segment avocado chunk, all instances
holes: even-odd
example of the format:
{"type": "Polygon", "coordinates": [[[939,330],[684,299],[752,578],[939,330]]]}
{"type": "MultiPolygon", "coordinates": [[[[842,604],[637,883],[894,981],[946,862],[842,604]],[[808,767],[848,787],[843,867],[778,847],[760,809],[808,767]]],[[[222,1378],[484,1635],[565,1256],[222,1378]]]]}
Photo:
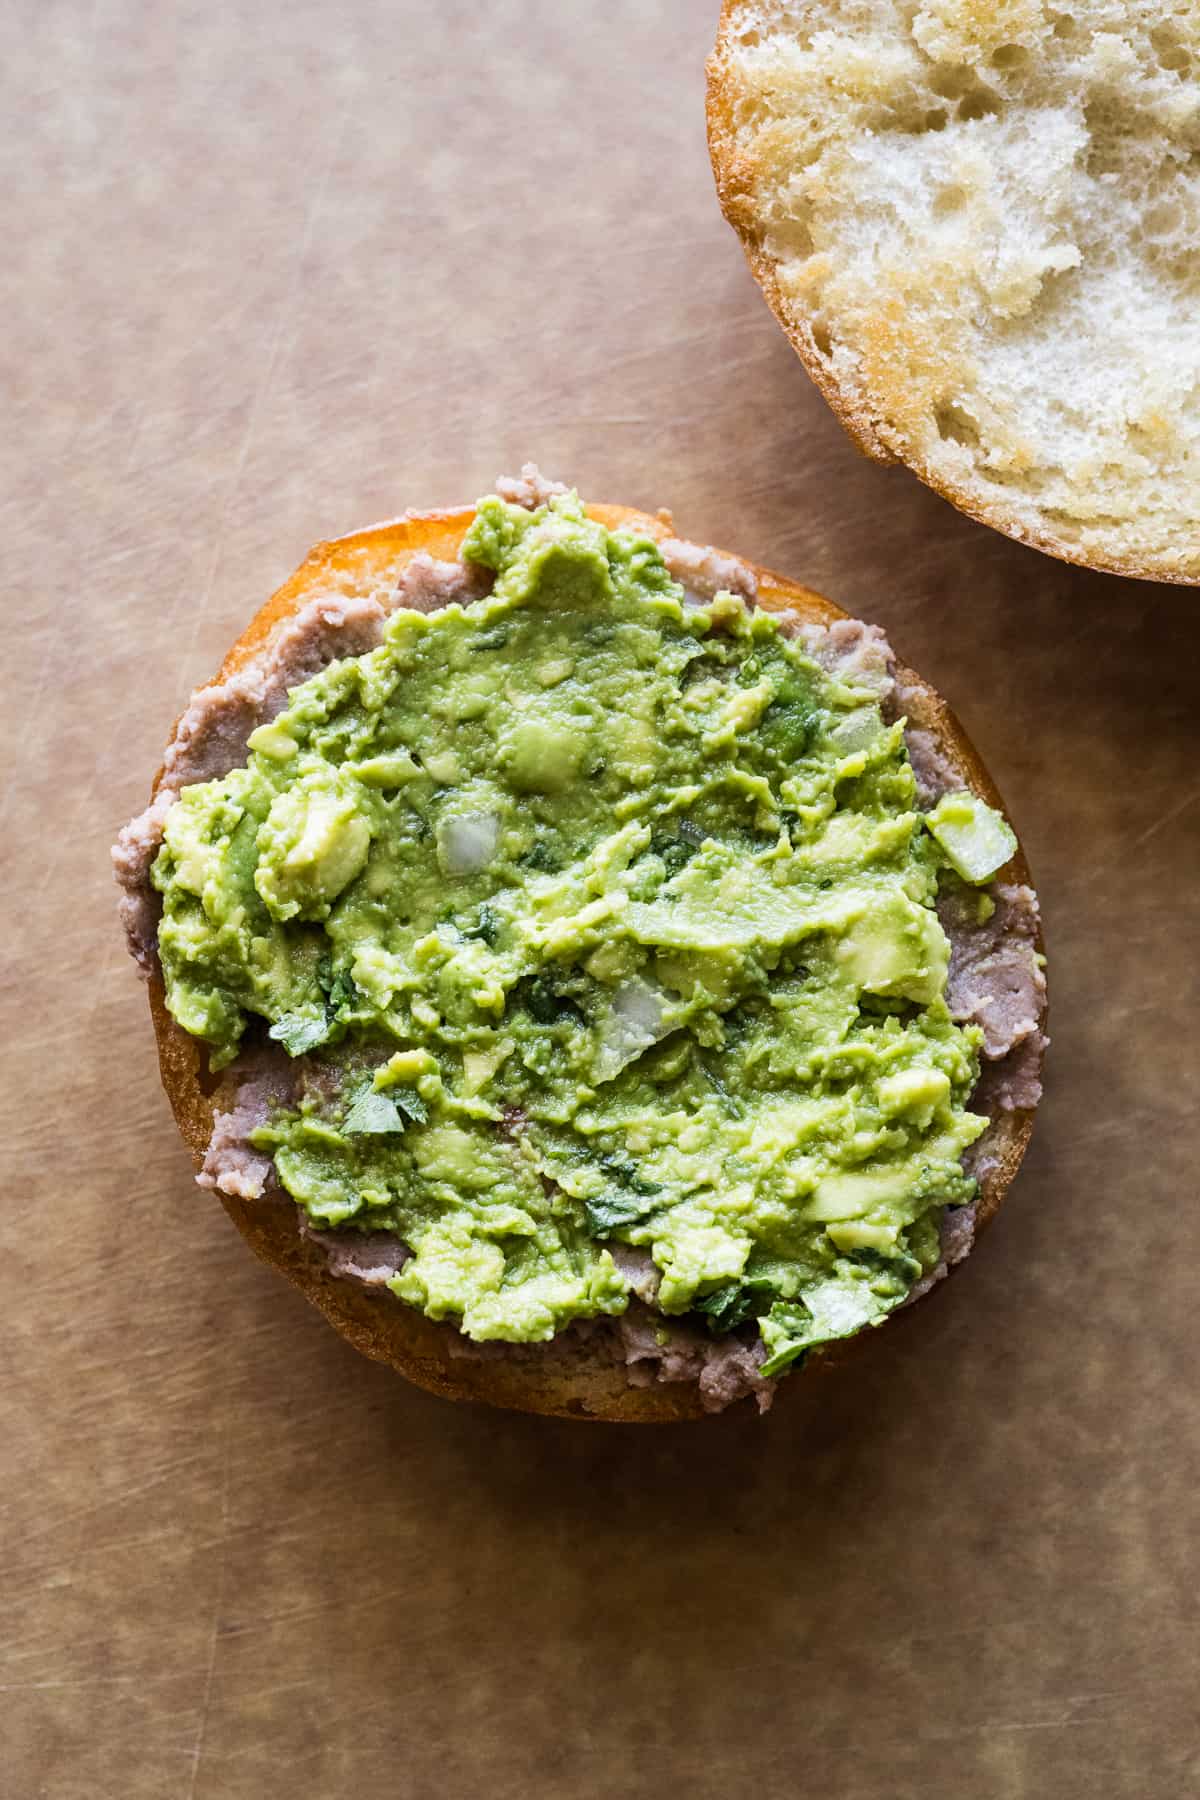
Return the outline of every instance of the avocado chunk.
{"type": "Polygon", "coordinates": [[[936,840],[950,865],[961,878],[972,885],[989,881],[1011,858],[1017,850],[1017,839],[1004,817],[995,809],[968,791],[963,790],[942,796],[937,805],[925,818],[926,827],[936,840]]]}

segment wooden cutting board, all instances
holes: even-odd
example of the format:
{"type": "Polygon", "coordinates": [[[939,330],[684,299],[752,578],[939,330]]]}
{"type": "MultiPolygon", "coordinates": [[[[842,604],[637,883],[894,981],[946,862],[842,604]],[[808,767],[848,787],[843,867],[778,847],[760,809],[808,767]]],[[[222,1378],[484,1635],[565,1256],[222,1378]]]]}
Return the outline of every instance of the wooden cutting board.
{"type": "Polygon", "coordinates": [[[689,0],[418,6],[410,0],[151,7],[128,0],[62,0],[8,11],[4,71],[5,636],[7,954],[4,975],[3,1521],[1,1790],[13,1800],[259,1800],[259,1796],[837,1796],[839,1800],[1139,1800],[1200,1792],[1194,1692],[1200,1421],[1194,1395],[1200,1225],[1196,1204],[1197,597],[1063,568],[964,520],[913,480],[859,460],[784,345],[716,208],[703,140],[703,68],[716,8],[689,0]],[[696,1428],[590,1428],[447,1407],[360,1360],[252,1258],[192,1179],[157,1085],[144,998],[118,940],[106,846],[143,797],[173,713],[311,542],[406,507],[469,500],[528,456],[593,496],[674,508],[679,528],[792,572],[872,620],[952,698],[1011,802],[1042,888],[1053,965],[1050,1091],[1026,1171],[979,1256],[907,1328],[837,1376],[793,1383],[764,1422],[742,1409],[696,1428]]]}

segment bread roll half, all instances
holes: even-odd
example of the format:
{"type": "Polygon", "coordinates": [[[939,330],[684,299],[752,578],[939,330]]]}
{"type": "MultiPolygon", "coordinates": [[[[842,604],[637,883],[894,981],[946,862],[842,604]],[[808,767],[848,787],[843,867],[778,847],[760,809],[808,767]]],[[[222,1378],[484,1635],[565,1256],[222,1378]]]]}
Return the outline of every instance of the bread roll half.
{"type": "Polygon", "coordinates": [[[1133,0],[1021,0],[726,0],[709,72],[708,132],[719,197],[767,299],[808,371],[861,450],[884,462],[900,460],[964,512],[1053,556],[1116,573],[1181,583],[1200,582],[1200,261],[1200,11],[1133,0]]]}
{"type": "MultiPolygon", "coordinates": [[[[166,809],[181,785],[218,775],[245,758],[245,737],[281,704],[265,672],[298,621],[316,607],[330,627],[324,657],[355,653],[357,621],[403,603],[407,576],[416,568],[452,568],[473,514],[471,509],[410,515],[317,547],[235,642],[212,685],[198,693],[176,727],[146,813],[128,828],[115,854],[131,943],[148,976],[150,1005],[164,1087],[198,1171],[203,1169],[219,1121],[235,1114],[244,1073],[238,1064],[212,1075],[204,1046],[182,1030],[168,1012],[154,945],[155,897],[147,879],[166,809]]],[[[325,1247],[303,1226],[301,1210],[284,1194],[244,1195],[209,1182],[237,1227],[258,1255],[285,1275],[355,1347],[436,1393],[547,1414],[622,1421],[665,1421],[705,1416],[715,1405],[697,1378],[671,1379],[615,1354],[609,1333],[570,1328],[548,1345],[472,1346],[450,1324],[433,1322],[380,1287],[368,1287],[337,1274],[325,1247]]],[[[801,585],[708,548],[678,543],[665,514],[654,517],[621,506],[592,506],[587,513],[610,529],[629,526],[670,545],[677,564],[708,573],[711,585],[728,585],[731,571],[757,593],[757,604],[825,628],[846,617],[836,606],[801,585]]],[[[895,669],[898,702],[947,784],[967,787],[1002,810],[994,784],[951,711],[933,690],[909,670],[895,669]]],[[[974,1105],[991,1113],[974,1212],[976,1232],[992,1220],[1021,1162],[1032,1128],[1040,1048],[1040,985],[1034,1065],[1016,1098],[974,1105]]],[[[1020,853],[1001,875],[1024,893],[1030,876],[1020,853]]],[[[815,1363],[837,1360],[826,1352],[815,1363]]]]}

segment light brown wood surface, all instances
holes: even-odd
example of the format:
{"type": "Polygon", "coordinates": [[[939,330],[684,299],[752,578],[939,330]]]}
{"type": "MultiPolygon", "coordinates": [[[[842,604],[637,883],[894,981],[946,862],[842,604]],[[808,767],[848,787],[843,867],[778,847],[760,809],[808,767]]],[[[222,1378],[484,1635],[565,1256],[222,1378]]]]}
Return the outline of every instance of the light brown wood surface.
{"type": "Polygon", "coordinates": [[[1195,1696],[1198,1574],[1196,897],[1200,858],[1196,595],[1067,569],[969,523],[914,480],[859,460],[787,349],[717,211],[704,145],[703,68],[717,9],[694,0],[418,6],[406,0],[205,7],[49,0],[3,18],[4,558],[5,921],[0,1449],[0,1793],[15,1800],[631,1796],[828,1795],[833,1800],[1170,1800],[1200,1792],[1195,1696]],[[889,630],[899,651],[951,699],[1007,796],[1040,882],[1052,961],[1050,1088],[1026,1168],[977,1257],[900,1331],[826,1381],[793,1383],[764,1422],[743,1409],[697,1426],[594,1428],[446,1405],[362,1360],[250,1255],[191,1173],[158,1086],[144,995],[118,941],[106,845],[145,795],[171,717],[310,543],[411,506],[467,501],[528,455],[596,497],[674,509],[679,528],[788,571],[889,630]]]}

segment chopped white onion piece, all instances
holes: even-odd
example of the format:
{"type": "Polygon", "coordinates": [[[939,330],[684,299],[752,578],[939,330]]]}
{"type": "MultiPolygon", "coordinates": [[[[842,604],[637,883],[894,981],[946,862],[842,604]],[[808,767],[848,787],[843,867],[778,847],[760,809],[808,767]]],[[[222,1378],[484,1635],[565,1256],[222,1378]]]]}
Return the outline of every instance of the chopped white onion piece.
{"type": "Polygon", "coordinates": [[[595,1078],[600,1082],[610,1081],[669,1031],[670,1026],[665,1023],[666,999],[660,992],[638,978],[621,985],[614,994],[611,1012],[601,1028],[600,1041],[596,1062],[595,1078]]]}
{"type": "Polygon", "coordinates": [[[633,1030],[643,1032],[652,1039],[660,1033],[665,1007],[665,998],[661,993],[642,980],[634,979],[622,984],[613,994],[612,1013],[633,1030]]]}
{"type": "Polygon", "coordinates": [[[438,844],[440,859],[447,873],[456,877],[479,873],[489,865],[495,856],[500,834],[500,820],[495,813],[458,814],[444,819],[438,825],[438,844]]]}
{"type": "Polygon", "coordinates": [[[836,726],[831,735],[833,744],[842,755],[850,755],[868,747],[882,732],[883,722],[877,707],[865,707],[851,712],[836,726]]]}

